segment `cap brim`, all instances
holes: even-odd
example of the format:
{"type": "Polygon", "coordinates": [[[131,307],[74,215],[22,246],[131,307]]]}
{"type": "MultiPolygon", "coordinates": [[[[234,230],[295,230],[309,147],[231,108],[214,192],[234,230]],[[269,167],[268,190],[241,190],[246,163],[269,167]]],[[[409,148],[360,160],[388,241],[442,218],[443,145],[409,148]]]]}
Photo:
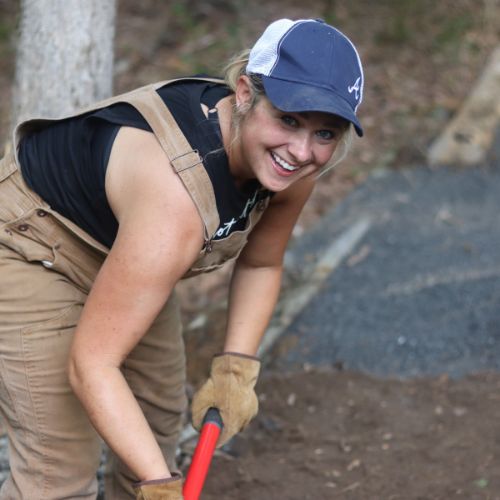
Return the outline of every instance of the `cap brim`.
{"type": "Polygon", "coordinates": [[[275,107],[283,111],[290,112],[303,112],[312,111],[323,112],[333,114],[341,117],[352,123],[358,136],[363,136],[363,130],[349,103],[329,89],[293,82],[278,79],[262,75],[262,81],[268,98],[275,107]]]}

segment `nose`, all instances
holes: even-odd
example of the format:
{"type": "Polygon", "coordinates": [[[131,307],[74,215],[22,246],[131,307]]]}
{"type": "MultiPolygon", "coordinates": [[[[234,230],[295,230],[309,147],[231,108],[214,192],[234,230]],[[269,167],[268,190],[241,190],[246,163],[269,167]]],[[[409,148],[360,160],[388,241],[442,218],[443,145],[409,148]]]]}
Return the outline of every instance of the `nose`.
{"type": "Polygon", "coordinates": [[[306,164],[310,162],[312,157],[312,141],[310,135],[306,133],[296,133],[290,140],[288,148],[290,154],[294,161],[301,165],[306,164]]]}

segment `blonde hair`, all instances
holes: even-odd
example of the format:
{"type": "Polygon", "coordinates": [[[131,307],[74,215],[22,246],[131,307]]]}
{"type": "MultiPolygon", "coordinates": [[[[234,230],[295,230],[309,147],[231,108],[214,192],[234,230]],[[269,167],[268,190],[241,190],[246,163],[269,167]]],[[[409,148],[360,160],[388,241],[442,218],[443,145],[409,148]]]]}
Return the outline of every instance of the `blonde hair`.
{"type": "Polygon", "coordinates": [[[244,75],[249,78],[251,94],[251,98],[249,102],[239,106],[234,100],[232,111],[231,126],[233,133],[231,144],[232,145],[238,141],[240,137],[240,128],[242,123],[246,117],[253,109],[261,97],[266,95],[262,83],[261,79],[258,75],[246,74],[246,68],[248,63],[250,50],[246,49],[235,55],[229,62],[224,69],[224,81],[234,94],[235,94],[239,78],[244,75]]]}
{"type": "Polygon", "coordinates": [[[237,84],[239,77],[246,74],[246,67],[248,63],[249,59],[250,49],[246,49],[233,56],[229,62],[224,69],[224,78],[227,85],[234,93],[236,90],[237,84]]]}
{"type": "MultiPolygon", "coordinates": [[[[252,95],[250,102],[243,106],[236,106],[235,101],[233,105],[232,118],[231,123],[233,131],[233,138],[230,144],[234,144],[240,137],[240,128],[243,121],[248,114],[256,105],[259,99],[266,96],[262,81],[260,76],[255,74],[247,74],[246,69],[249,59],[250,49],[245,49],[233,57],[229,62],[224,69],[224,79],[227,86],[235,93],[238,81],[241,76],[245,75],[249,78],[252,95]]],[[[317,179],[336,166],[345,158],[349,151],[353,140],[353,127],[351,123],[346,120],[347,125],[342,133],[342,136],[331,158],[318,174],[317,179]]]]}
{"type": "Polygon", "coordinates": [[[325,166],[322,167],[316,178],[319,178],[329,171],[336,167],[340,163],[344,160],[348,153],[352,145],[353,140],[354,136],[354,128],[350,121],[345,130],[342,134],[342,136],[332,156],[325,166]]]}

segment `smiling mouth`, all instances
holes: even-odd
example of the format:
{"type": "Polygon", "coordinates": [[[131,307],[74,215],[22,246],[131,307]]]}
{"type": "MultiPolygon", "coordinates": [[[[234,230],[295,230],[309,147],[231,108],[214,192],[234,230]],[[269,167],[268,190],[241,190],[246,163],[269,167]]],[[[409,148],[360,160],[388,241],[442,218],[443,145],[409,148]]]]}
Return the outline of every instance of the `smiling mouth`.
{"type": "Polygon", "coordinates": [[[291,165],[283,159],[281,158],[273,152],[271,152],[271,155],[275,163],[277,164],[284,169],[289,172],[293,172],[296,171],[301,167],[291,165]]]}

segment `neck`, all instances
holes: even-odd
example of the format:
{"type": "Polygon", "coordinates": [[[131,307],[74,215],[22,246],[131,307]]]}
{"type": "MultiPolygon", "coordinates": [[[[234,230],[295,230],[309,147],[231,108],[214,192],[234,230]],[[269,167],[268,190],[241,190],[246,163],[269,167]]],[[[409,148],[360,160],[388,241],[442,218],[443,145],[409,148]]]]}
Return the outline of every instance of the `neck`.
{"type": "Polygon", "coordinates": [[[223,145],[227,155],[229,164],[229,169],[237,186],[240,187],[249,179],[247,177],[243,176],[241,171],[242,159],[240,144],[239,140],[235,136],[235,132],[233,124],[233,117],[234,95],[230,95],[220,100],[217,104],[219,118],[219,122],[223,141],[223,145]]]}

